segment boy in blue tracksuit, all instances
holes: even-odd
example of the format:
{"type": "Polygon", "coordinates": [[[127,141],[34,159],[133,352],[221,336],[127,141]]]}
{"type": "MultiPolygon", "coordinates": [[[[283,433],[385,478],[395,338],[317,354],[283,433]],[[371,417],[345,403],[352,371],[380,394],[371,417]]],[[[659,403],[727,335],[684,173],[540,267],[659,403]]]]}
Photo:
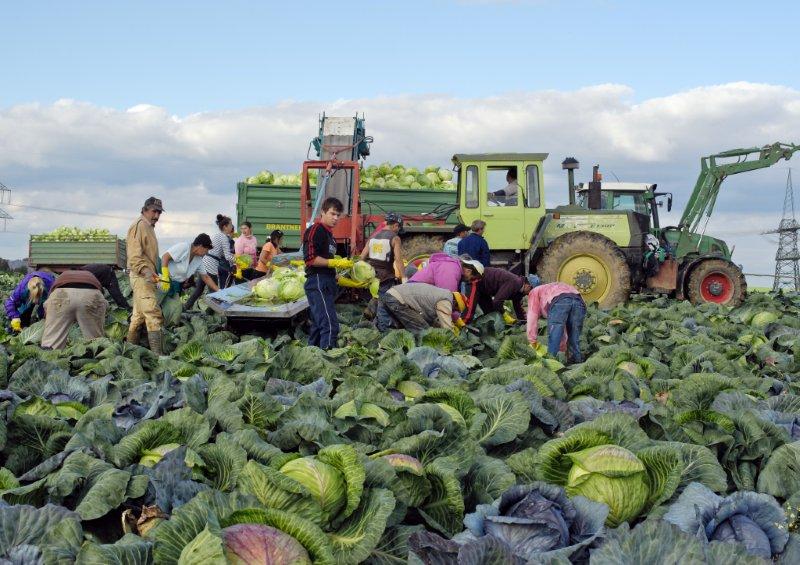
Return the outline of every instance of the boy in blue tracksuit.
{"type": "Polygon", "coordinates": [[[305,263],[306,281],[304,286],[309,305],[311,326],[308,345],[328,349],[336,347],[339,330],[339,325],[334,305],[337,293],[336,268],[350,268],[353,264],[351,259],[335,259],[337,247],[332,231],[338,221],[343,209],[342,202],[335,198],[328,198],[322,202],[322,212],[320,218],[303,234],[302,250],[305,263]]]}

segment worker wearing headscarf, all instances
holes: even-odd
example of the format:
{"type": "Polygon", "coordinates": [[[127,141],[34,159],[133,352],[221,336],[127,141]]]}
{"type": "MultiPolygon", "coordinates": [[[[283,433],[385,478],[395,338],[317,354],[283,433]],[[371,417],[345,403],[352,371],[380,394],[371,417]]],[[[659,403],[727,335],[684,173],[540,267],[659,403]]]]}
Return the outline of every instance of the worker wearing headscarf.
{"type": "Polygon", "coordinates": [[[15,288],[5,302],[5,308],[10,327],[13,331],[18,332],[32,323],[34,315],[40,319],[45,317],[44,303],[55,279],[55,274],[45,271],[34,271],[26,275],[15,288]]]}

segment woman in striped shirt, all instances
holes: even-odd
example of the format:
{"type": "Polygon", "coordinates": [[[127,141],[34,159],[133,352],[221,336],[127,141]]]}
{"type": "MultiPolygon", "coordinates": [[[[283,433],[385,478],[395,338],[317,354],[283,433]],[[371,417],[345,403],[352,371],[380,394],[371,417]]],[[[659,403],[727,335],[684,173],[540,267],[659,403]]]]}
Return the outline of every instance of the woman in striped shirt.
{"type": "MultiPolygon", "coordinates": [[[[203,259],[203,268],[207,274],[213,278],[220,288],[226,288],[234,284],[233,273],[233,266],[235,261],[234,242],[231,236],[234,231],[234,226],[230,217],[218,214],[216,218],[217,231],[211,236],[212,248],[203,259]]],[[[198,279],[193,293],[185,305],[186,310],[191,309],[196,301],[200,298],[206,286],[202,279],[198,279]]]]}

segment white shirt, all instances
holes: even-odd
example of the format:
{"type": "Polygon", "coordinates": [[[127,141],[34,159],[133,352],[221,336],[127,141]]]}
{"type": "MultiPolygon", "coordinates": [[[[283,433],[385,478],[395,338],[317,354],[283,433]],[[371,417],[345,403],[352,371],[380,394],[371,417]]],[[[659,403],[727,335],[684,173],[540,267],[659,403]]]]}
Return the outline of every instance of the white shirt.
{"type": "Polygon", "coordinates": [[[197,256],[190,257],[191,247],[191,242],[181,242],[170,247],[167,251],[171,258],[168,264],[171,279],[180,282],[184,282],[197,272],[200,275],[205,275],[206,271],[203,265],[203,257],[197,256]]]}

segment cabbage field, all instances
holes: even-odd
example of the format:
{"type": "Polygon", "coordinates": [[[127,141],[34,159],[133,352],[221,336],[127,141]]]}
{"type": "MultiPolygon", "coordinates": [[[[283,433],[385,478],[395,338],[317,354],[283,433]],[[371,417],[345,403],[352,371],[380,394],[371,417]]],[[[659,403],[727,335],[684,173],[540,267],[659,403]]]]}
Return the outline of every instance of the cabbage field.
{"type": "MultiPolygon", "coordinates": [[[[376,188],[387,189],[455,190],[454,176],[451,170],[434,166],[430,166],[421,170],[414,167],[408,167],[385,162],[378,165],[373,165],[361,168],[360,173],[361,182],[360,187],[364,189],[376,188]]],[[[246,179],[247,184],[281,186],[301,186],[301,173],[295,174],[276,174],[266,170],[262,170],[257,174],[246,179]]],[[[316,183],[318,174],[317,170],[311,170],[308,175],[312,184],[316,183]]]]}
{"type": "Polygon", "coordinates": [[[109,311],[107,337],[84,343],[76,329],[64,351],[42,351],[40,323],[14,336],[0,331],[0,401],[0,559],[12,563],[238,564],[289,563],[457,564],[504,563],[800,563],[800,298],[758,294],[736,309],[641,297],[607,313],[590,307],[581,342],[588,361],[568,367],[527,345],[523,327],[507,327],[496,313],[473,322],[481,335],[432,329],[416,338],[402,329],[383,335],[360,322],[361,307],[342,305],[340,348],[325,352],[304,346],[303,334],[266,339],[227,332],[220,317],[196,311],[179,314],[167,331],[165,357],[124,341],[125,312],[109,311]]]}

